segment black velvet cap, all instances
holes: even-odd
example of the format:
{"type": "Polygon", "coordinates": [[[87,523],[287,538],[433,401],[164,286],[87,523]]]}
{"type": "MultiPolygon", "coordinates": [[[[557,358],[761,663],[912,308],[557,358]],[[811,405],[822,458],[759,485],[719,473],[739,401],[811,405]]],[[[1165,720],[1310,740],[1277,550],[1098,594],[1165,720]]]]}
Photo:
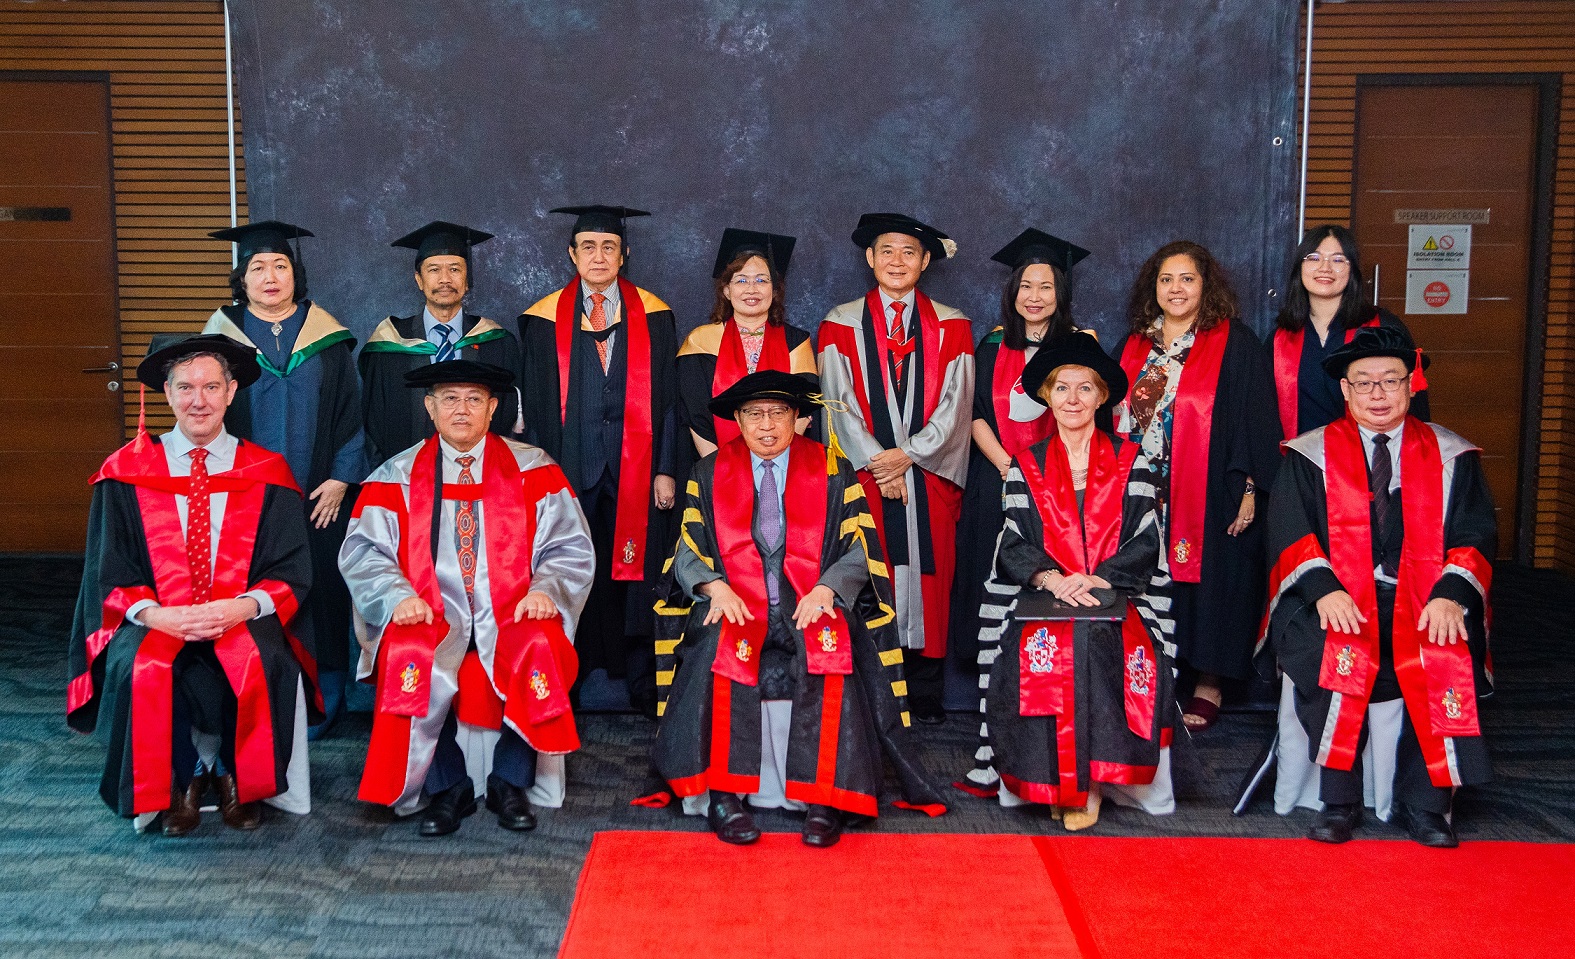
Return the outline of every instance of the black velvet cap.
{"type": "Polygon", "coordinates": [[[254,348],[222,334],[201,334],[192,336],[165,333],[155,336],[151,341],[148,356],[137,366],[137,380],[153,389],[162,390],[165,384],[167,367],[180,359],[202,353],[213,353],[224,357],[229,366],[231,374],[242,389],[257,381],[261,371],[254,348]]]}
{"type": "Polygon", "coordinates": [[[711,401],[708,408],[715,417],[731,417],[740,406],[749,401],[761,399],[779,400],[797,409],[801,415],[808,415],[818,405],[811,397],[812,385],[802,376],[777,370],[759,370],[741,378],[711,401]]]}
{"type": "Polygon", "coordinates": [[[471,248],[494,238],[493,234],[445,221],[434,221],[394,241],[390,245],[397,248],[411,249],[417,251],[416,264],[417,269],[426,258],[437,255],[451,255],[463,257],[469,265],[471,248]]]}
{"type": "Polygon", "coordinates": [[[1038,391],[1052,372],[1061,366],[1074,365],[1091,368],[1104,382],[1110,394],[1099,410],[1111,409],[1125,397],[1128,386],[1126,373],[1120,364],[1106,353],[1093,336],[1084,331],[1068,331],[1047,340],[1027,363],[1022,374],[1022,385],[1027,395],[1042,405],[1049,406],[1048,402],[1038,395],[1038,391]]]}
{"type": "Polygon", "coordinates": [[[1415,372],[1419,361],[1424,371],[1430,364],[1430,358],[1423,354],[1405,330],[1390,326],[1358,327],[1350,341],[1336,349],[1325,358],[1322,365],[1327,375],[1337,380],[1344,378],[1351,363],[1362,359],[1380,356],[1393,357],[1403,361],[1408,372],[1415,372]]]}
{"type": "Polygon", "coordinates": [[[796,244],[796,237],[727,227],[721,239],[712,278],[721,277],[729,263],[743,253],[757,254],[766,259],[779,276],[785,276],[796,244]]]}
{"type": "Polygon", "coordinates": [[[217,239],[235,242],[239,248],[239,262],[244,266],[252,255],[265,252],[283,254],[298,261],[298,239],[315,235],[302,227],[274,220],[267,220],[211,232],[207,235],[217,239]],[[297,244],[292,247],[291,239],[297,240],[297,244]]]}
{"type": "Polygon", "coordinates": [[[872,247],[879,236],[889,233],[899,233],[915,237],[933,257],[948,258],[956,253],[956,244],[944,233],[907,215],[894,213],[867,213],[862,215],[852,236],[853,242],[861,248],[866,249],[872,247]]]}
{"type": "Polygon", "coordinates": [[[461,384],[472,384],[482,386],[495,395],[513,389],[515,377],[511,371],[492,364],[463,359],[421,365],[404,374],[405,385],[410,388],[428,389],[442,385],[461,384]]]}
{"type": "Polygon", "coordinates": [[[614,234],[622,238],[626,238],[625,219],[652,215],[647,211],[619,206],[595,205],[583,205],[554,208],[548,212],[575,215],[577,218],[571,233],[571,245],[574,237],[583,232],[597,232],[614,234]]]}
{"type": "Polygon", "coordinates": [[[990,258],[1013,269],[1029,264],[1040,263],[1052,265],[1067,273],[1079,262],[1089,255],[1089,251],[1058,237],[1034,228],[1028,228],[990,258]]]}

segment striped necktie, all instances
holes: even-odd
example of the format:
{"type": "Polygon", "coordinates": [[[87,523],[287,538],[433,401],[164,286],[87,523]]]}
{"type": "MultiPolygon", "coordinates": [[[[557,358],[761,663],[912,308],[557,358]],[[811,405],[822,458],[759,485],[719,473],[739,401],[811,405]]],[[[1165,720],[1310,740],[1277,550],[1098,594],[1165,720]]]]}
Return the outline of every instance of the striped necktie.
{"type": "Polygon", "coordinates": [[[447,324],[440,324],[434,326],[433,332],[439,336],[441,341],[438,346],[435,362],[444,362],[455,358],[455,348],[451,340],[455,331],[447,324]]]}

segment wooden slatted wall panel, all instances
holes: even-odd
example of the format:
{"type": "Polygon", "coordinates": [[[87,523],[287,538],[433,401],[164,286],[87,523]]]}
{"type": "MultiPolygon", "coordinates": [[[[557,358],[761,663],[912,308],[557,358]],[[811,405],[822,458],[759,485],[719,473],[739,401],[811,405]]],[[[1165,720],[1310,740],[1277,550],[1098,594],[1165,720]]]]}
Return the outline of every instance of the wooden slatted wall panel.
{"type": "Polygon", "coordinates": [[[1350,223],[1357,77],[1365,74],[1508,73],[1564,73],[1559,117],[1545,361],[1542,377],[1543,422],[1526,424],[1541,437],[1537,468],[1536,525],[1532,554],[1536,565],[1575,571],[1575,3],[1570,0],[1531,0],[1527,2],[1410,2],[1322,4],[1315,11],[1307,213],[1307,223],[1350,223]]]}
{"type": "MultiPolygon", "coordinates": [[[[152,335],[165,331],[196,331],[216,305],[229,302],[230,245],[209,239],[206,232],[229,225],[229,131],[226,113],[223,6],[211,0],[168,0],[164,2],[90,2],[86,0],[0,0],[0,71],[91,72],[109,76],[122,364],[131,369],[145,354],[152,335]]],[[[169,428],[173,422],[160,396],[149,399],[150,427],[169,428]]],[[[235,142],[240,220],[246,221],[244,169],[238,135],[235,142]]],[[[126,428],[128,437],[136,428],[137,391],[133,380],[126,389],[126,428]]]]}

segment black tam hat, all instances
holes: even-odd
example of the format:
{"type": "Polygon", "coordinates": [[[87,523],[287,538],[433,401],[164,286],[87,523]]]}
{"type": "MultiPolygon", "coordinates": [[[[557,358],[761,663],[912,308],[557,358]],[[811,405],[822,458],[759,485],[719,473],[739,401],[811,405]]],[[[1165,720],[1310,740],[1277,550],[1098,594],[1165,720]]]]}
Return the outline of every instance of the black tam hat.
{"type": "Polygon", "coordinates": [[[1060,238],[1034,228],[1025,230],[993,256],[992,260],[1014,269],[1030,264],[1039,263],[1052,265],[1067,273],[1079,262],[1089,255],[1089,251],[1060,238]]]}
{"type": "Polygon", "coordinates": [[[495,395],[513,388],[515,380],[514,374],[506,369],[492,364],[463,359],[457,359],[418,366],[404,374],[405,385],[410,388],[430,389],[438,386],[457,384],[472,384],[482,386],[495,395]]]}
{"type": "Polygon", "coordinates": [[[1046,406],[1050,404],[1038,394],[1040,389],[1053,371],[1063,366],[1073,365],[1091,368],[1104,382],[1109,394],[1099,410],[1111,409],[1126,396],[1128,384],[1126,374],[1121,365],[1107,354],[1091,334],[1081,331],[1069,331],[1052,337],[1043,344],[1025,366],[1022,376],[1023,389],[1029,397],[1046,406]]]}
{"type": "Polygon", "coordinates": [[[614,234],[626,240],[626,229],[625,220],[636,217],[642,217],[652,215],[647,211],[619,206],[595,205],[583,205],[554,208],[548,212],[575,215],[577,218],[571,233],[571,246],[574,237],[583,232],[597,232],[614,234]]]}
{"type": "Polygon", "coordinates": [[[315,236],[312,232],[301,227],[275,220],[267,220],[211,232],[207,235],[217,239],[237,243],[239,262],[244,266],[251,256],[260,253],[277,253],[289,256],[295,263],[300,263],[299,238],[315,236]],[[291,239],[296,241],[292,246],[291,239]]]}
{"type": "MultiPolygon", "coordinates": [[[[1344,378],[1350,365],[1356,361],[1372,357],[1393,357],[1402,361],[1408,372],[1415,372],[1419,369],[1425,370],[1430,364],[1430,360],[1414,342],[1404,329],[1391,326],[1359,327],[1349,342],[1337,348],[1323,360],[1322,365],[1327,375],[1337,380],[1344,378]]],[[[1412,384],[1416,389],[1425,389],[1424,385],[1412,384]]]]}
{"type": "Polygon", "coordinates": [[[716,417],[730,417],[746,402],[765,399],[781,401],[795,408],[802,415],[808,415],[818,405],[811,395],[812,387],[808,380],[798,375],[770,369],[758,371],[741,378],[711,401],[709,411],[716,417]]]}
{"type": "Polygon", "coordinates": [[[222,356],[228,364],[231,375],[241,388],[245,388],[257,380],[261,372],[255,348],[239,342],[223,334],[204,334],[189,336],[178,334],[159,334],[152,339],[147,357],[137,366],[137,379],[146,386],[156,390],[163,389],[171,365],[185,358],[199,354],[210,353],[222,356]]]}
{"type": "Polygon", "coordinates": [[[720,278],[729,264],[740,255],[745,253],[758,255],[765,259],[778,276],[785,276],[796,244],[796,237],[727,227],[721,239],[712,278],[720,278]]]}
{"type": "Polygon", "coordinates": [[[470,263],[470,252],[473,247],[494,238],[494,234],[443,221],[434,221],[392,242],[392,247],[416,250],[415,266],[419,269],[423,261],[431,256],[444,255],[460,256],[465,259],[467,267],[470,263]]]}
{"type": "Polygon", "coordinates": [[[864,249],[872,247],[879,236],[889,233],[899,233],[915,237],[933,257],[948,258],[956,253],[956,243],[944,233],[907,215],[894,213],[867,213],[862,215],[852,236],[853,243],[864,249]]]}

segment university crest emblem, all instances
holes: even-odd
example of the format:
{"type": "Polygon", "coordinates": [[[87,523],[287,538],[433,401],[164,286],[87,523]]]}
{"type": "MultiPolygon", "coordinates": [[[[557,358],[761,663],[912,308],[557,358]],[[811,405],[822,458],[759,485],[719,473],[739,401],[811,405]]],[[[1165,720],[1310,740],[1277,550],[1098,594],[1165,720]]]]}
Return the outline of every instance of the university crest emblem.
{"type": "Polygon", "coordinates": [[[1192,546],[1189,540],[1184,538],[1177,541],[1173,547],[1173,555],[1174,561],[1181,564],[1185,564],[1190,558],[1192,546]]]}
{"type": "Polygon", "coordinates": [[[625,564],[634,563],[636,555],[636,547],[633,538],[627,540],[623,547],[622,554],[622,560],[625,564]]]}
{"type": "Polygon", "coordinates": [[[1336,659],[1336,673],[1341,676],[1351,676],[1354,666],[1354,652],[1351,645],[1347,644],[1338,652],[1336,659]]]}
{"type": "Polygon", "coordinates": [[[836,651],[837,641],[837,635],[829,625],[822,628],[819,636],[819,640],[822,651],[828,653],[836,651]]]}
{"type": "Polygon", "coordinates": [[[550,692],[549,684],[545,675],[540,669],[532,670],[529,682],[535,696],[539,701],[547,698],[550,692]]]}
{"type": "Polygon", "coordinates": [[[1125,666],[1128,688],[1134,694],[1147,695],[1153,686],[1156,674],[1156,667],[1153,659],[1148,656],[1144,648],[1139,646],[1128,656],[1125,666]]]}
{"type": "Polygon", "coordinates": [[[412,662],[408,662],[400,673],[401,683],[401,693],[416,693],[420,680],[422,670],[412,662]]]}
{"type": "Polygon", "coordinates": [[[749,662],[752,650],[749,642],[745,639],[739,639],[736,648],[736,654],[738,659],[743,662],[749,662]]]}
{"type": "Polygon", "coordinates": [[[1050,634],[1047,627],[1040,626],[1029,638],[1026,644],[1029,660],[1030,672],[1036,674],[1046,674],[1054,671],[1054,658],[1058,650],[1056,638],[1050,634]]]}
{"type": "Polygon", "coordinates": [[[1459,720],[1462,715],[1462,706],[1460,698],[1453,687],[1448,687],[1443,695],[1442,702],[1446,717],[1451,720],[1459,720]]]}

